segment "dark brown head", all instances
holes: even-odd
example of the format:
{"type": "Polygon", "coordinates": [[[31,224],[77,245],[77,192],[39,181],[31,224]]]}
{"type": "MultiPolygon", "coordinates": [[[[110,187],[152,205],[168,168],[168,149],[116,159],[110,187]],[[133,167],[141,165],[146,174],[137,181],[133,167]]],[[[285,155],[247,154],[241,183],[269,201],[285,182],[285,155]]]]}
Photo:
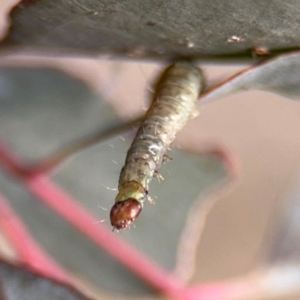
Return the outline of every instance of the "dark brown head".
{"type": "Polygon", "coordinates": [[[113,228],[118,230],[123,229],[127,229],[130,225],[133,221],[134,222],[139,215],[142,209],[142,205],[137,200],[133,198],[130,198],[123,201],[116,202],[111,209],[110,214],[110,218],[111,224],[113,228]]]}

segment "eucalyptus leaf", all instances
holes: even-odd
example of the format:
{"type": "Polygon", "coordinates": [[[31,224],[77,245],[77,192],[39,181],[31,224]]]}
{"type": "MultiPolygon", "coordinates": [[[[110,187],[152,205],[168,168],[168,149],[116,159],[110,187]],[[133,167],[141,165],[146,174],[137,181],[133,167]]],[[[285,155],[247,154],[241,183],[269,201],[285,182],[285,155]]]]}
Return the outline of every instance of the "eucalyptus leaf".
{"type": "Polygon", "coordinates": [[[249,90],[264,90],[274,92],[293,99],[298,100],[300,96],[300,52],[293,52],[293,53],[282,55],[255,65],[237,74],[212,88],[200,98],[200,104],[208,103],[214,100],[222,98],[234,93],[249,90]]]}
{"type": "MultiPolygon", "coordinates": [[[[0,82],[3,87],[0,92],[0,137],[25,161],[33,161],[44,157],[56,148],[97,128],[119,122],[110,107],[89,91],[83,83],[53,69],[37,68],[2,68],[0,72],[0,82]]],[[[226,176],[222,161],[213,155],[193,155],[178,151],[171,151],[173,161],[166,163],[162,171],[165,181],[152,184],[149,191],[157,205],[146,204],[141,215],[136,223],[136,227],[119,235],[163,269],[170,272],[176,267],[177,249],[181,240],[182,232],[190,212],[196,199],[226,176]]],[[[102,249],[100,249],[85,236],[42,204],[37,197],[29,193],[23,183],[2,171],[0,183],[0,188],[15,209],[20,215],[36,239],[47,251],[66,268],[79,276],[84,276],[94,285],[110,291],[126,294],[154,294],[152,286],[146,283],[134,273],[122,265],[102,249]]],[[[116,187],[120,171],[125,159],[125,154],[131,142],[131,138],[126,134],[121,138],[117,135],[104,142],[82,151],[68,160],[51,174],[52,179],[78,201],[100,221],[105,220],[104,224],[110,228],[108,211],[114,202],[115,192],[110,189],[116,187]]],[[[197,237],[190,242],[197,244],[197,237]]]]}
{"type": "Polygon", "coordinates": [[[92,300],[82,295],[77,291],[75,289],[65,285],[43,277],[30,271],[23,267],[18,267],[7,263],[1,260],[0,265],[0,282],[1,286],[0,297],[3,300],[66,300],[92,300]]]}
{"type": "Polygon", "coordinates": [[[3,45],[15,46],[34,49],[38,48],[56,51],[65,50],[82,53],[102,53],[117,54],[128,57],[154,57],[163,59],[186,56],[199,57],[221,57],[225,55],[234,55],[245,54],[251,59],[252,48],[262,46],[272,49],[284,49],[294,47],[298,47],[300,40],[298,32],[300,5],[299,1],[278,1],[264,2],[252,0],[247,1],[199,0],[180,1],[172,0],[168,1],[100,0],[61,0],[57,1],[39,0],[37,1],[23,1],[12,11],[12,26],[9,34],[3,45]]]}

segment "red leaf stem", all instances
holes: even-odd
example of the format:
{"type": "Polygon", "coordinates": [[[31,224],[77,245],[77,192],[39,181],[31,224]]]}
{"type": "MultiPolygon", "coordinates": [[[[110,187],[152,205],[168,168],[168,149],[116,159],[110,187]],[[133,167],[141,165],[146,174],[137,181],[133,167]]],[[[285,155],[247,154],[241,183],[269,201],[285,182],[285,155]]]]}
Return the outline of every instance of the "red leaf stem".
{"type": "Polygon", "coordinates": [[[4,196],[0,194],[0,226],[2,230],[11,243],[14,247],[21,262],[30,268],[39,273],[45,276],[53,278],[53,279],[67,283],[71,283],[73,282],[71,278],[51,257],[46,254],[34,240],[30,234],[26,229],[25,225],[20,218],[19,218],[11,207],[8,201],[4,196]]]}
{"type": "MultiPolygon", "coordinates": [[[[185,300],[221,300],[234,299],[238,295],[246,295],[251,292],[251,282],[241,281],[224,283],[201,284],[197,286],[188,287],[181,281],[173,275],[162,268],[125,241],[102,224],[79,204],[67,193],[57,185],[50,180],[44,173],[32,174],[24,172],[25,166],[15,158],[11,152],[0,141],[0,162],[10,172],[17,176],[32,193],[58,214],[87,236],[99,246],[121,263],[137,275],[159,291],[176,299],[185,300]]],[[[22,223],[13,214],[6,205],[4,199],[0,197],[0,210],[4,210],[0,217],[1,225],[22,257],[31,264],[35,265],[32,261],[36,260],[39,271],[46,268],[48,273],[47,275],[57,278],[58,274],[55,263],[42,253],[36,244],[26,232],[22,223]],[[19,240],[26,244],[26,250],[23,249],[19,240]],[[5,221],[2,215],[8,216],[5,221]]]]}
{"type": "Polygon", "coordinates": [[[173,276],[141,253],[110,230],[101,224],[97,224],[98,220],[89,213],[69,195],[59,187],[48,179],[46,175],[42,174],[34,174],[30,175],[23,172],[23,166],[1,142],[0,144],[0,161],[8,170],[20,178],[29,191],[30,191],[48,206],[52,208],[57,213],[82,232],[103,249],[133,272],[157,289],[165,293],[181,299],[184,285],[180,280],[173,276]]]}
{"type": "Polygon", "coordinates": [[[223,300],[246,299],[251,299],[251,296],[256,295],[257,291],[259,287],[259,283],[254,281],[249,278],[244,278],[238,279],[221,282],[217,282],[201,284],[190,287],[186,290],[185,296],[190,300],[223,300]]]}

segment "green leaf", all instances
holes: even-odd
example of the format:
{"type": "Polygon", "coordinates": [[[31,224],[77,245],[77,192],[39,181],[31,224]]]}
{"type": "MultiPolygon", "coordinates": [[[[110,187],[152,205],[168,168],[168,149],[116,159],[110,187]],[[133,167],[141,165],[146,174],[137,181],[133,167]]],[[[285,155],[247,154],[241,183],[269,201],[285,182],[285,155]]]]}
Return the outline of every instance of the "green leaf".
{"type": "Polygon", "coordinates": [[[247,90],[265,90],[277,93],[292,99],[298,100],[300,96],[300,52],[294,52],[289,54],[279,56],[256,65],[237,74],[212,88],[200,98],[200,104],[207,103],[217,99],[223,98],[231,94],[247,90]]]}
{"type": "Polygon", "coordinates": [[[235,1],[225,2],[221,0],[205,1],[194,0],[186,1],[139,1],[129,0],[123,1],[113,0],[63,0],[57,1],[39,0],[20,3],[12,12],[12,27],[4,45],[16,45],[25,48],[32,48],[51,49],[56,52],[65,49],[78,53],[103,53],[116,54],[132,57],[146,57],[166,58],[183,56],[204,57],[214,57],[230,55],[246,54],[249,59],[253,47],[265,46],[269,49],[284,49],[298,46],[300,41],[298,31],[300,3],[296,1],[274,1],[270,2],[244,1],[235,1]]]}
{"type": "Polygon", "coordinates": [[[43,277],[37,274],[33,273],[26,269],[9,264],[1,260],[0,265],[0,272],[1,290],[0,295],[2,300],[18,300],[22,299],[41,300],[62,300],[60,299],[69,300],[89,300],[82,295],[73,288],[43,277]]]}
{"type": "MultiPolygon", "coordinates": [[[[110,107],[90,92],[82,83],[54,70],[44,69],[31,69],[5,68],[0,70],[0,82],[3,87],[0,91],[0,136],[16,150],[23,159],[43,157],[72,138],[79,137],[96,127],[105,126],[109,123],[118,122],[110,107]]],[[[190,212],[199,194],[202,195],[201,201],[205,200],[202,194],[225,177],[224,167],[221,160],[213,155],[202,155],[195,150],[194,155],[177,151],[169,152],[174,161],[166,163],[162,171],[165,180],[159,184],[154,182],[150,187],[150,193],[156,201],[156,205],[146,204],[135,228],[120,233],[120,237],[125,239],[165,269],[170,271],[176,267],[177,249],[190,212]]],[[[47,208],[28,192],[20,182],[1,172],[0,189],[10,200],[12,205],[23,218],[35,237],[45,249],[67,268],[79,276],[83,276],[95,285],[118,293],[143,294],[152,292],[152,288],[146,284],[133,273],[96,246],[79,232],[47,208]]],[[[105,224],[110,228],[108,218],[109,212],[101,208],[111,209],[116,193],[105,187],[117,187],[118,176],[125,159],[125,154],[130,144],[132,136],[124,135],[125,141],[118,136],[81,152],[68,160],[53,173],[52,178],[89,210],[100,220],[106,219],[105,224]]],[[[191,242],[197,244],[197,235],[191,242]]]]}

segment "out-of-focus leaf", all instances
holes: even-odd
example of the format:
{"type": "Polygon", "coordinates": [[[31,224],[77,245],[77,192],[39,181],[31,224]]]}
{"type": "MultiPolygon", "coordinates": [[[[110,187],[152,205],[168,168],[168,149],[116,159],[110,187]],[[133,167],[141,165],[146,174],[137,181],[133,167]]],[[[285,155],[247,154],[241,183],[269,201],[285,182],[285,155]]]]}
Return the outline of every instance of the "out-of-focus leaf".
{"type": "Polygon", "coordinates": [[[294,52],[294,53],[283,55],[259,64],[250,68],[245,71],[238,74],[215,87],[201,97],[200,104],[210,102],[216,99],[222,98],[236,92],[255,89],[271,91],[296,100],[300,97],[300,52],[294,52]]]}
{"type": "Polygon", "coordinates": [[[54,69],[32,69],[2,68],[0,74],[0,103],[2,110],[0,114],[1,121],[6,125],[1,128],[0,136],[4,137],[14,148],[17,153],[22,154],[28,161],[36,161],[40,159],[58,148],[58,147],[95,130],[106,126],[112,120],[116,121],[113,111],[97,96],[88,91],[85,85],[78,80],[73,79],[54,69]],[[24,133],[20,135],[20,130],[24,133]],[[99,117],[100,113],[104,114],[99,117]],[[22,109],[22,113],[18,112],[22,109]]]}
{"type": "Polygon", "coordinates": [[[251,291],[252,295],[251,299],[276,299],[280,297],[280,299],[298,299],[300,290],[300,243],[299,239],[300,233],[300,223],[299,219],[300,209],[300,177],[299,174],[295,178],[292,189],[286,195],[286,200],[279,209],[276,222],[272,227],[272,231],[267,235],[272,237],[272,242],[270,242],[270,238],[266,238],[266,245],[268,245],[268,251],[266,257],[265,264],[260,268],[251,273],[246,279],[251,287],[251,291]],[[294,297],[291,295],[297,295],[294,297]]]}
{"type": "Polygon", "coordinates": [[[88,299],[72,288],[40,276],[36,274],[32,273],[24,268],[17,267],[1,261],[0,264],[0,283],[1,287],[0,294],[0,298],[3,300],[69,300],[88,300],[88,299]]]}
{"type": "Polygon", "coordinates": [[[298,175],[296,179],[293,187],[287,196],[287,202],[283,209],[280,210],[278,224],[276,229],[276,233],[273,246],[271,249],[268,259],[271,265],[278,263],[290,264],[292,265],[299,264],[299,269],[300,267],[300,221],[299,217],[300,211],[300,176],[298,175]]]}
{"type": "MultiPolygon", "coordinates": [[[[116,122],[116,119],[108,106],[104,104],[87,90],[83,84],[56,71],[43,69],[7,69],[0,69],[1,96],[0,107],[0,134],[21,156],[32,159],[45,156],[52,149],[74,137],[79,136],[95,127],[104,126],[109,122],[116,122]]],[[[153,183],[150,188],[150,193],[156,201],[156,205],[146,204],[141,215],[136,223],[136,227],[121,233],[119,238],[124,238],[167,270],[172,270],[176,264],[176,251],[188,213],[198,194],[217,183],[224,175],[224,169],[220,161],[211,155],[199,156],[171,151],[173,161],[166,164],[162,173],[165,179],[161,184],[153,183]]],[[[22,217],[39,242],[59,261],[70,270],[87,278],[96,285],[114,291],[133,294],[150,292],[151,288],[106,253],[97,247],[64,221],[50,211],[34,197],[28,193],[24,187],[9,176],[2,174],[0,182],[1,191],[9,198],[13,206],[22,217]]],[[[78,154],[59,168],[53,175],[53,179],[68,190],[71,194],[101,220],[105,219],[109,228],[108,213],[100,207],[110,208],[114,201],[115,193],[105,187],[116,187],[119,174],[125,158],[125,154],[131,142],[125,135],[125,141],[119,137],[114,137],[104,143],[90,148],[78,154]]],[[[196,236],[192,243],[197,242],[196,236]]]]}
{"type": "Polygon", "coordinates": [[[211,57],[242,53],[247,54],[250,58],[252,46],[265,46],[271,49],[278,49],[298,47],[300,40],[298,31],[300,3],[296,1],[286,1],[258,2],[253,0],[245,1],[199,0],[179,1],[139,1],[129,0],[123,1],[113,0],[63,0],[57,1],[40,0],[36,1],[24,1],[13,10],[12,17],[12,27],[5,44],[29,47],[39,47],[56,50],[62,48],[82,52],[105,53],[115,53],[128,56],[139,57],[163,57],[161,58],[184,56],[211,57]]]}
{"type": "Polygon", "coordinates": [[[267,239],[268,251],[266,257],[265,265],[250,276],[250,280],[254,279],[253,291],[259,295],[253,298],[265,299],[282,297],[284,297],[279,299],[291,299],[287,296],[290,295],[297,294],[298,296],[292,299],[299,299],[300,283],[300,243],[299,239],[300,233],[300,223],[299,219],[300,207],[300,177],[298,174],[291,190],[286,195],[287,200],[284,204],[284,206],[279,208],[276,223],[272,227],[272,232],[268,235],[273,237],[272,243],[268,237],[267,239]]]}

